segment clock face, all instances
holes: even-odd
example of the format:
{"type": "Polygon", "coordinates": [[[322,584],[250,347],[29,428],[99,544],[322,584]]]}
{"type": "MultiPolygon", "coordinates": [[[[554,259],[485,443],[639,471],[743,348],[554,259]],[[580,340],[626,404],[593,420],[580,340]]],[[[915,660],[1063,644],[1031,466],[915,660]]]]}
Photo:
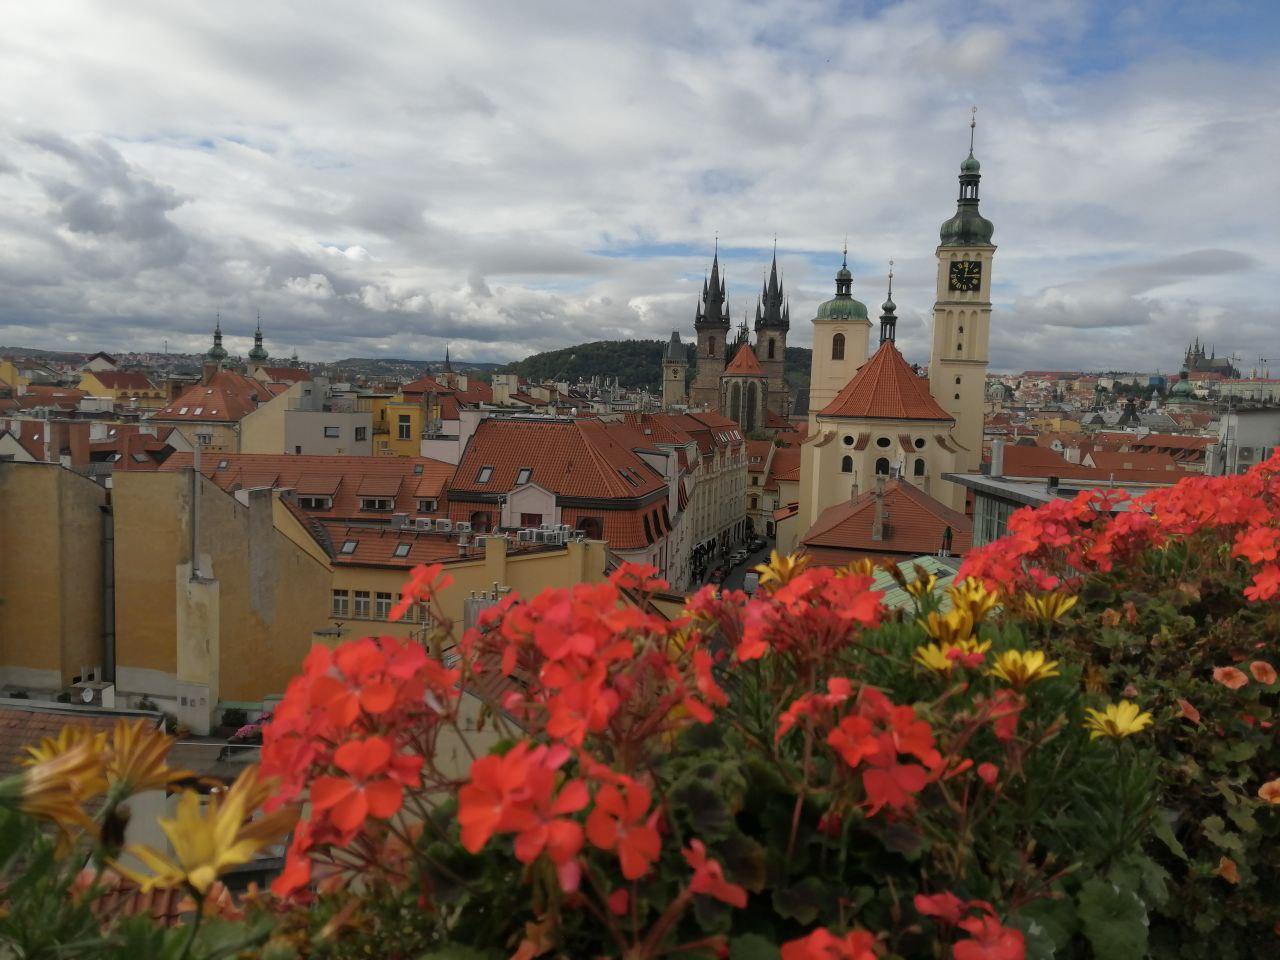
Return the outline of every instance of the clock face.
{"type": "Polygon", "coordinates": [[[950,263],[949,284],[949,289],[953,291],[966,291],[970,292],[979,290],[981,283],[981,277],[982,265],[980,261],[971,261],[963,260],[950,263]]]}

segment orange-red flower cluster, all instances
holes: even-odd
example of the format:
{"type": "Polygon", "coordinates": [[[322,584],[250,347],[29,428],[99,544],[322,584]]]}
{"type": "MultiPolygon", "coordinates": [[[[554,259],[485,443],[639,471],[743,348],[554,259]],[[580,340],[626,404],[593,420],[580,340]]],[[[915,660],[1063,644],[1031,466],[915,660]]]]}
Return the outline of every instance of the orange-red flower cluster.
{"type": "Polygon", "coordinates": [[[956,942],[953,947],[953,960],[1025,960],[1025,939],[1021,931],[1002,925],[991,904],[980,900],[963,900],[948,890],[932,895],[917,894],[913,900],[917,911],[945,927],[958,929],[968,933],[969,937],[956,942]]]}
{"type": "Polygon", "coordinates": [[[878,954],[875,937],[867,931],[855,930],[841,937],[833,934],[824,928],[818,928],[805,937],[781,945],[781,960],[875,960],[878,954]]]}
{"type": "Polygon", "coordinates": [[[1202,533],[1212,533],[1232,543],[1232,554],[1257,567],[1245,594],[1250,600],[1268,600],[1280,593],[1280,458],[1280,453],[1244,474],[1216,477],[1193,477],[1134,498],[1119,490],[1086,490],[1070,500],[1056,500],[1037,508],[1023,508],[1009,518],[1006,537],[968,553],[959,575],[974,576],[1005,590],[1050,590],[1090,572],[1106,572],[1145,549],[1202,533]]]}

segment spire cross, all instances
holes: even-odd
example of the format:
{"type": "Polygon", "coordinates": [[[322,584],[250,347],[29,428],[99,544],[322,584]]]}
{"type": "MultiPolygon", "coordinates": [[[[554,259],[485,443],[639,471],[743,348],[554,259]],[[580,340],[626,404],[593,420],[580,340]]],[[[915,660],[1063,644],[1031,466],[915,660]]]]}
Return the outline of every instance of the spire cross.
{"type": "Polygon", "coordinates": [[[847,268],[847,233],[845,236],[842,253],[842,267],[847,268]]]}
{"type": "Polygon", "coordinates": [[[888,291],[889,297],[891,300],[892,290],[892,283],[894,274],[893,272],[894,260],[890,258],[889,262],[888,285],[888,291]]]}
{"type": "Polygon", "coordinates": [[[976,115],[977,107],[975,105],[971,107],[971,120],[969,125],[971,130],[970,149],[970,156],[973,156],[974,144],[974,133],[976,126],[976,115]]]}

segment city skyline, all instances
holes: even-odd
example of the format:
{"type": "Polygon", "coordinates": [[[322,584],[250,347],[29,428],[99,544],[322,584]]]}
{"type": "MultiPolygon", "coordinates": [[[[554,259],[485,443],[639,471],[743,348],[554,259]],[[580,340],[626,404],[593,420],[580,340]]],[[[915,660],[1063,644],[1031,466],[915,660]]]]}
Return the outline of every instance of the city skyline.
{"type": "Polygon", "coordinates": [[[649,4],[604,12],[584,4],[485,7],[486,16],[452,4],[359,11],[335,7],[218,11],[167,5],[118,23],[91,5],[57,3],[18,11],[0,62],[0,194],[0,343],[56,349],[206,350],[214,313],[221,311],[231,352],[246,353],[259,309],[272,356],[438,358],[500,362],[589,340],[692,334],[694,306],[717,233],[734,324],[752,310],[774,238],[792,302],[796,345],[808,345],[813,307],[830,296],[846,233],[856,296],[875,309],[883,298],[887,259],[894,258],[902,350],[917,362],[927,354],[937,226],[954,210],[956,170],[967,149],[969,106],[977,104],[984,212],[995,222],[1001,269],[993,292],[992,369],[1173,369],[1196,334],[1248,368],[1279,350],[1265,288],[1277,276],[1280,191],[1256,175],[1280,149],[1276,126],[1275,13],[1262,4],[1168,11],[1161,6],[954,4],[649,4]]]}

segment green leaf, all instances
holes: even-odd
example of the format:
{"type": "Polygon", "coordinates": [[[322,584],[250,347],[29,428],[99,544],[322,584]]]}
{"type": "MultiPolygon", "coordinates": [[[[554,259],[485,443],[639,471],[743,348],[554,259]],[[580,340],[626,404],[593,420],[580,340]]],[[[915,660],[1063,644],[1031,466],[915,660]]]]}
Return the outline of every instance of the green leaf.
{"type": "Polygon", "coordinates": [[[827,897],[827,891],[823,884],[815,877],[809,877],[788,888],[776,889],[772,897],[774,908],[781,917],[794,919],[805,927],[812,923],[818,916],[827,897]]]}
{"type": "Polygon", "coordinates": [[[1143,901],[1131,891],[1119,889],[1112,883],[1096,878],[1085,883],[1078,897],[1078,914],[1097,960],[1132,960],[1146,956],[1148,936],[1147,916],[1143,901]]]}
{"type": "Polygon", "coordinates": [[[1021,930],[1026,938],[1027,960],[1051,960],[1057,955],[1057,951],[1069,945],[1078,930],[1079,922],[1076,916],[1075,905],[1070,899],[1033,901],[1010,918],[1010,924],[1021,930]]]}
{"type": "Polygon", "coordinates": [[[494,960],[496,955],[490,952],[485,952],[461,945],[450,945],[433,951],[420,957],[419,960],[494,960]]]}
{"type": "Polygon", "coordinates": [[[763,937],[756,934],[746,934],[730,940],[729,960],[779,960],[780,954],[779,947],[763,937]]]}
{"type": "Polygon", "coordinates": [[[1218,816],[1214,815],[1206,818],[1201,822],[1206,838],[1221,849],[1240,855],[1244,855],[1245,849],[1240,836],[1227,830],[1224,820],[1218,816]]]}
{"type": "Polygon", "coordinates": [[[1172,853],[1183,861],[1189,861],[1189,857],[1185,849],[1174,834],[1171,825],[1166,817],[1161,812],[1152,818],[1153,832],[1156,837],[1163,842],[1172,853]]]}

